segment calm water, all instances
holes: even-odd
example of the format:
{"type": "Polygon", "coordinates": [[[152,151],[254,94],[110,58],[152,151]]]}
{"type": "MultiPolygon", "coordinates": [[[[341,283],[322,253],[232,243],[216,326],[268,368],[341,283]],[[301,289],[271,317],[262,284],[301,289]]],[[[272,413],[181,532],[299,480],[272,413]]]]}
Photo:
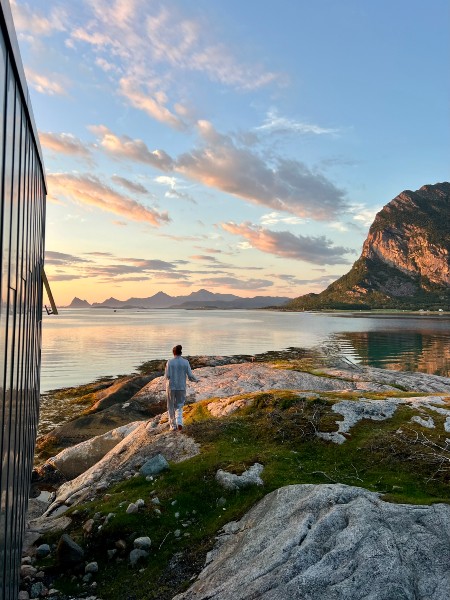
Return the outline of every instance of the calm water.
{"type": "Polygon", "coordinates": [[[185,355],[218,355],[251,354],[291,347],[326,348],[333,352],[339,351],[355,362],[383,368],[426,372],[450,376],[450,319],[448,315],[433,316],[291,313],[252,311],[123,310],[115,312],[109,309],[63,309],[58,316],[43,316],[43,337],[41,391],[90,382],[101,376],[132,373],[145,360],[170,357],[173,344],[182,343],[185,355]]]}

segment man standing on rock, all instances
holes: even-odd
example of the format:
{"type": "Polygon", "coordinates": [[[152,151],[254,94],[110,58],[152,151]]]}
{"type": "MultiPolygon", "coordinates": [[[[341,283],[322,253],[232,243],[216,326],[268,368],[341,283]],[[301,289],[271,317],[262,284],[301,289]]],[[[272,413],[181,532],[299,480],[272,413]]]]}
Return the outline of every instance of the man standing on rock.
{"type": "Polygon", "coordinates": [[[181,356],[182,352],[182,345],[177,345],[172,349],[174,357],[168,360],[165,368],[165,372],[167,399],[167,404],[169,423],[170,428],[174,431],[178,430],[181,431],[183,427],[183,408],[186,398],[186,378],[195,382],[199,381],[193,374],[189,362],[181,356]]]}

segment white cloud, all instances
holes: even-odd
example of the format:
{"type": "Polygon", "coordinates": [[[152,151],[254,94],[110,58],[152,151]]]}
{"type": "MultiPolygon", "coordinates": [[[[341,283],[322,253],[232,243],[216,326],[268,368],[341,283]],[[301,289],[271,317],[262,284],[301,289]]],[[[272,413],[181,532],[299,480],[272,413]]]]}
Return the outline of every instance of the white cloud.
{"type": "Polygon", "coordinates": [[[28,84],[41,94],[50,95],[67,95],[67,81],[62,81],[63,78],[59,74],[46,75],[37,72],[29,68],[25,68],[25,72],[28,84]]]}
{"type": "Polygon", "coordinates": [[[263,124],[255,129],[258,131],[273,133],[295,133],[304,134],[325,135],[336,134],[340,130],[333,128],[327,128],[319,126],[315,124],[297,121],[280,116],[279,115],[276,109],[273,109],[267,113],[266,118],[263,124]]]}
{"type": "Polygon", "coordinates": [[[117,136],[105,126],[100,125],[98,126],[90,126],[89,128],[94,134],[98,136],[101,149],[117,159],[121,160],[125,159],[150,165],[163,171],[170,170],[173,166],[173,160],[162,150],[158,149],[151,151],[143,141],[139,139],[133,139],[127,136],[117,136]]]}
{"type": "Polygon", "coordinates": [[[300,224],[305,222],[304,220],[298,217],[292,216],[284,216],[277,212],[272,212],[262,216],[260,219],[262,225],[272,225],[280,223],[295,225],[300,224]]]}
{"type": "Polygon", "coordinates": [[[382,209],[378,208],[368,208],[363,205],[359,204],[355,204],[350,207],[350,210],[353,214],[353,220],[357,222],[357,223],[366,227],[369,227],[373,222],[377,213],[382,209]]]}
{"type": "MultiPolygon", "coordinates": [[[[199,146],[173,160],[164,150],[150,150],[142,140],[131,139],[127,136],[118,136],[104,126],[95,126],[89,127],[99,138],[101,148],[118,159],[126,159],[148,164],[161,170],[177,172],[186,177],[210,187],[226,192],[255,204],[269,207],[274,212],[290,213],[298,218],[310,218],[320,221],[325,221],[335,218],[347,209],[344,193],[322,174],[313,172],[304,163],[271,155],[270,160],[264,156],[251,149],[237,145],[232,137],[221,134],[207,121],[200,121],[198,127],[200,138],[199,146]]],[[[172,186],[174,179],[170,177],[156,181],[172,186]]],[[[181,192],[177,191],[176,196],[180,197],[181,192]]]]}
{"type": "Polygon", "coordinates": [[[220,135],[209,122],[201,121],[199,125],[199,131],[204,143],[179,157],[176,162],[176,169],[185,176],[209,186],[242,198],[254,204],[266,206],[276,211],[288,212],[302,218],[309,217],[318,220],[329,220],[346,210],[347,206],[343,192],[322,174],[313,172],[304,164],[298,161],[273,156],[270,161],[264,156],[246,147],[238,146],[231,136],[220,135]]]}
{"type": "Polygon", "coordinates": [[[27,3],[19,3],[15,0],[10,0],[11,9],[13,14],[14,23],[16,31],[30,34],[32,36],[48,36],[57,31],[65,31],[66,27],[67,19],[66,11],[59,7],[53,7],[46,11],[46,16],[41,15],[33,11],[27,3]]]}

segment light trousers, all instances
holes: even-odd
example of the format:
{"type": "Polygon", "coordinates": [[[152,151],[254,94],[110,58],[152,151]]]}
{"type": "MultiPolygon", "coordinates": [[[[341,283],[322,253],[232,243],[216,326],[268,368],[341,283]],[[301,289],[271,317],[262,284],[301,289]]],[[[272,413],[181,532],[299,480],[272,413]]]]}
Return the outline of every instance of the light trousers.
{"type": "Polygon", "coordinates": [[[170,427],[175,428],[179,425],[183,425],[183,408],[185,403],[186,397],[186,390],[171,390],[168,385],[166,389],[167,395],[167,406],[169,423],[170,427]]]}

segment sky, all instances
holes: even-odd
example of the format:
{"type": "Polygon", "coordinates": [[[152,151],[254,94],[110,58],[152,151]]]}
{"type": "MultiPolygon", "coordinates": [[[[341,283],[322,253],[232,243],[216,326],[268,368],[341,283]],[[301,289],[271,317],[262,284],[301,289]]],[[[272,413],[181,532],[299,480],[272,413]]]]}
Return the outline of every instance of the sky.
{"type": "Polygon", "coordinates": [[[95,303],[110,298],[147,297],[161,291],[176,297],[201,289],[244,296],[294,296],[321,291],[347,271],[358,257],[375,214],[401,191],[449,180],[450,120],[449,102],[450,42],[450,5],[447,0],[223,0],[10,0],[45,163],[48,190],[45,267],[57,305],[64,306],[75,296],[95,303]]]}

